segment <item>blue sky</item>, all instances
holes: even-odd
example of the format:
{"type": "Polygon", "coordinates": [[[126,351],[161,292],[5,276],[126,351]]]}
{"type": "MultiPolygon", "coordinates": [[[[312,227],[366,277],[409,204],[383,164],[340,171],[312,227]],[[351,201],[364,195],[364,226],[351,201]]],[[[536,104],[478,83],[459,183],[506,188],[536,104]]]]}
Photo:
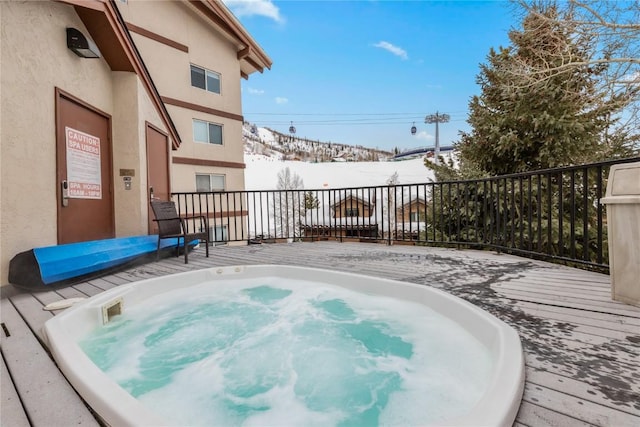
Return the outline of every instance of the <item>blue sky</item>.
{"type": "Polygon", "coordinates": [[[470,97],[480,92],[475,79],[491,47],[508,45],[508,30],[517,23],[511,3],[504,1],[280,1],[260,0],[248,1],[224,0],[252,36],[273,60],[272,70],[252,74],[242,85],[243,115],[248,121],[286,133],[292,121],[300,137],[391,150],[394,146],[403,149],[435,145],[435,124],[424,124],[424,117],[437,111],[451,115],[450,123],[440,124],[440,145],[448,145],[457,140],[459,131],[469,129],[466,121],[470,97]],[[414,121],[419,132],[415,137],[409,133],[414,121]]]}

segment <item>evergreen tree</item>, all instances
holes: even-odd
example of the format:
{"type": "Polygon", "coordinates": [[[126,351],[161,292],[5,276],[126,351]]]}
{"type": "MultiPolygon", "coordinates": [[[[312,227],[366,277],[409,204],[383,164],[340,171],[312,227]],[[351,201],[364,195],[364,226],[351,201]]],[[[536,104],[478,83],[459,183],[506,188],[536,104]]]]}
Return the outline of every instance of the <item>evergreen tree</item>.
{"type": "MultiPolygon", "coordinates": [[[[482,92],[471,99],[468,121],[473,130],[462,134],[456,146],[459,157],[459,169],[443,163],[436,165],[427,160],[424,165],[433,169],[439,182],[501,175],[578,164],[629,154],[625,145],[635,140],[633,134],[612,132],[621,113],[633,97],[607,89],[602,80],[606,78],[609,64],[590,61],[597,43],[589,33],[577,33],[554,4],[535,3],[528,11],[519,30],[509,32],[511,46],[489,51],[486,64],[482,64],[477,80],[482,92]]],[[[580,258],[595,260],[599,256],[589,243],[597,238],[597,192],[593,191],[597,176],[581,171],[567,179],[555,176],[543,179],[534,175],[525,186],[525,181],[491,180],[466,183],[445,183],[433,187],[430,197],[435,209],[428,212],[429,235],[436,241],[487,242],[508,245],[516,241],[524,248],[547,247],[553,254],[567,254],[572,241],[579,242],[574,249],[580,258]],[[542,194],[549,198],[543,203],[542,194]]]]}
{"type": "Polygon", "coordinates": [[[471,98],[468,122],[473,129],[468,133],[463,132],[457,146],[461,160],[463,176],[482,174],[497,175],[582,163],[611,156],[611,147],[603,139],[616,114],[624,106],[624,100],[598,90],[597,79],[605,71],[606,65],[590,65],[586,62],[592,46],[587,38],[574,34],[559,19],[557,8],[552,4],[525,16],[521,30],[512,30],[509,35],[512,46],[489,51],[486,64],[482,64],[477,80],[481,88],[481,95],[471,98]],[[560,65],[570,59],[578,63],[581,58],[586,59],[583,67],[573,67],[570,72],[535,80],[524,78],[527,67],[538,70],[542,63],[560,65]]]}
{"type": "Polygon", "coordinates": [[[311,191],[307,191],[304,196],[304,206],[305,210],[316,209],[319,207],[319,201],[315,194],[311,191]]]}

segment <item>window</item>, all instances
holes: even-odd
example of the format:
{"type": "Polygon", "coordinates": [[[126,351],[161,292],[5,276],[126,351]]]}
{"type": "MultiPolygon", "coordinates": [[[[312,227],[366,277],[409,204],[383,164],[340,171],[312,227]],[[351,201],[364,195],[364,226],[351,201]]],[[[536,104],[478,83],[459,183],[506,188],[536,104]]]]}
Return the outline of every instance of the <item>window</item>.
{"type": "Polygon", "coordinates": [[[227,228],[226,224],[221,226],[209,227],[209,235],[210,233],[209,240],[215,245],[220,245],[225,244],[229,241],[228,235],[227,228]]]}
{"type": "Polygon", "coordinates": [[[196,192],[216,192],[225,190],[225,175],[211,174],[196,174],[196,192]]]}
{"type": "Polygon", "coordinates": [[[345,216],[348,217],[358,217],[359,215],[359,209],[357,208],[346,208],[345,211],[345,216]]]}
{"type": "Polygon", "coordinates": [[[191,65],[191,86],[199,88],[215,93],[220,94],[220,74],[213,72],[197,66],[191,65]]]}
{"type": "Polygon", "coordinates": [[[222,126],[220,125],[204,121],[197,120],[193,119],[193,135],[194,141],[213,144],[222,145],[222,126]]]}
{"type": "MultiPolygon", "coordinates": [[[[412,222],[420,222],[425,220],[425,213],[426,212],[417,210],[418,211],[411,211],[409,215],[409,220],[412,222]]],[[[420,206],[416,206],[417,209],[420,206]]]]}

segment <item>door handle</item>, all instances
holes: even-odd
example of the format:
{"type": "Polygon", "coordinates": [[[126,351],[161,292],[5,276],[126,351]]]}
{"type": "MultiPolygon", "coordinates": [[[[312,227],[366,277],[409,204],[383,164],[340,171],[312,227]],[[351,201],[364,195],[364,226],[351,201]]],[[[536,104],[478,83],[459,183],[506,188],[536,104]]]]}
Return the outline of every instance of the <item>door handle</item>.
{"type": "Polygon", "coordinates": [[[154,190],[152,186],[150,188],[149,186],[150,196],[150,200],[155,200],[154,194],[154,190]]]}
{"type": "Polygon", "coordinates": [[[61,183],[61,203],[63,207],[67,207],[69,203],[69,195],[68,184],[67,180],[63,180],[61,183]]]}

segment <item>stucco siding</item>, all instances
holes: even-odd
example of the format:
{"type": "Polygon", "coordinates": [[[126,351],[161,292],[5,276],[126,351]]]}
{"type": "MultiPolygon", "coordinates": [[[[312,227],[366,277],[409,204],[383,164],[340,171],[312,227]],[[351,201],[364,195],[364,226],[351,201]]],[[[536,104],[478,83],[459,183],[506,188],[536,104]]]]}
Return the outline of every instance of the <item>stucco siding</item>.
{"type": "Polygon", "coordinates": [[[66,27],[71,26],[87,32],[71,6],[50,2],[0,2],[1,14],[1,86],[2,94],[1,101],[2,173],[1,280],[6,283],[9,259],[17,253],[34,247],[57,244],[56,210],[57,206],[55,108],[55,87],[59,88],[106,112],[112,111],[111,78],[109,66],[101,59],[88,60],[79,58],[66,47],[66,27]]]}
{"type": "Polygon", "coordinates": [[[213,115],[199,112],[180,107],[168,105],[167,108],[176,125],[182,139],[182,143],[179,149],[173,152],[174,156],[202,159],[212,159],[222,161],[244,163],[243,151],[242,132],[242,122],[213,115]],[[196,142],[194,140],[193,129],[193,119],[210,122],[222,126],[223,145],[196,142]]]}
{"type": "MultiPolygon", "coordinates": [[[[56,89],[110,117],[112,171],[102,171],[113,177],[115,236],[146,234],[148,222],[148,194],[146,146],[146,122],[173,136],[177,130],[183,145],[169,153],[171,191],[195,191],[195,173],[225,174],[227,190],[244,190],[240,62],[237,55],[241,44],[198,12],[193,4],[172,1],[154,2],[129,0],[115,3],[127,23],[138,26],[131,34],[145,66],[141,67],[138,58],[129,56],[128,40],[114,46],[122,55],[113,57],[104,41],[119,39],[98,37],[103,31],[118,34],[121,29],[103,26],[106,21],[97,21],[80,12],[110,60],[81,58],[67,48],[65,28],[73,26],[89,37],[88,31],[73,6],[53,1],[0,1],[1,61],[0,135],[1,139],[0,175],[2,182],[0,193],[0,284],[6,285],[10,258],[30,248],[58,244],[58,197],[56,121],[56,89]],[[218,145],[193,142],[193,118],[220,124],[223,128],[223,145],[218,145]],[[221,78],[221,94],[191,87],[190,63],[219,73],[221,78]],[[126,189],[120,171],[133,170],[131,190],[126,189]],[[149,72],[155,88],[148,91],[145,67],[149,72]],[[156,90],[166,104],[160,108],[156,102],[156,90]],[[110,64],[116,69],[138,70],[143,78],[132,72],[111,70],[110,64]],[[133,67],[122,67],[121,59],[132,61],[133,67]],[[192,161],[204,161],[204,166],[188,164],[192,161]],[[215,162],[233,163],[230,168],[215,162]],[[179,156],[184,164],[172,163],[179,156]],[[164,116],[165,107],[171,119],[164,116]]],[[[109,14],[111,5],[107,5],[104,13],[109,14]]]]}
{"type": "Polygon", "coordinates": [[[147,1],[130,1],[126,4],[117,4],[127,21],[147,30],[188,47],[188,52],[184,52],[152,39],[135,33],[131,34],[139,49],[161,95],[236,114],[241,114],[240,65],[237,56],[237,50],[231,41],[213,28],[213,24],[184,4],[177,2],[154,2],[152,7],[147,1]],[[190,81],[190,63],[221,74],[221,93],[218,94],[192,87],[190,81]]]}
{"type": "MultiPolygon", "coordinates": [[[[101,173],[113,175],[114,220],[116,236],[147,234],[147,204],[146,121],[166,132],[166,127],[141,80],[134,72],[112,72],[105,60],[80,58],[66,47],[66,27],[73,27],[89,35],[73,7],[55,2],[0,2],[1,37],[1,148],[0,171],[2,182],[0,213],[0,280],[3,285],[7,283],[9,261],[16,254],[33,248],[58,244],[58,191],[56,156],[56,88],[107,114],[111,120],[110,130],[112,153],[112,170],[101,173]],[[120,169],[134,170],[131,190],[126,190],[120,169]]],[[[108,192],[102,197],[112,197],[108,192]]]]}
{"type": "Polygon", "coordinates": [[[113,72],[114,94],[116,101],[113,119],[114,161],[114,178],[116,233],[117,237],[143,234],[147,234],[148,224],[148,177],[146,149],[146,121],[166,132],[159,115],[155,109],[145,89],[136,75],[132,73],[120,72],[113,72]],[[120,173],[121,170],[134,170],[134,176],[131,177],[131,190],[125,190],[124,180],[120,173]]]}
{"type": "Polygon", "coordinates": [[[113,75],[113,90],[116,103],[113,114],[113,139],[114,199],[116,237],[140,234],[145,234],[147,228],[146,189],[146,153],[144,129],[144,123],[141,118],[138,98],[147,96],[134,73],[116,72],[113,75]],[[120,170],[133,170],[134,174],[131,178],[131,190],[125,190],[123,177],[119,174],[120,170]]]}
{"type": "MultiPolygon", "coordinates": [[[[152,6],[143,0],[117,4],[127,22],[154,34],[150,36],[132,32],[132,36],[161,96],[194,106],[165,104],[182,140],[180,148],[171,152],[171,156],[189,159],[219,161],[240,164],[244,162],[241,120],[227,117],[226,113],[241,117],[240,66],[237,56],[237,49],[229,39],[209,21],[189,6],[178,2],[155,2],[152,6]],[[190,64],[220,73],[221,89],[219,94],[191,86],[190,64]],[[193,142],[193,119],[211,122],[222,126],[223,145],[193,142]],[[188,53],[158,40],[158,35],[187,47],[188,53]],[[201,109],[210,109],[222,111],[222,115],[207,113],[201,109]]],[[[171,163],[171,192],[195,191],[195,173],[213,173],[226,175],[227,189],[244,190],[244,169],[220,167],[184,165],[171,163]]]]}
{"type": "Polygon", "coordinates": [[[172,176],[172,188],[174,192],[196,192],[196,174],[216,174],[225,176],[225,190],[230,191],[235,191],[244,190],[244,169],[203,166],[197,165],[175,164],[172,167],[173,171],[172,176]]]}

